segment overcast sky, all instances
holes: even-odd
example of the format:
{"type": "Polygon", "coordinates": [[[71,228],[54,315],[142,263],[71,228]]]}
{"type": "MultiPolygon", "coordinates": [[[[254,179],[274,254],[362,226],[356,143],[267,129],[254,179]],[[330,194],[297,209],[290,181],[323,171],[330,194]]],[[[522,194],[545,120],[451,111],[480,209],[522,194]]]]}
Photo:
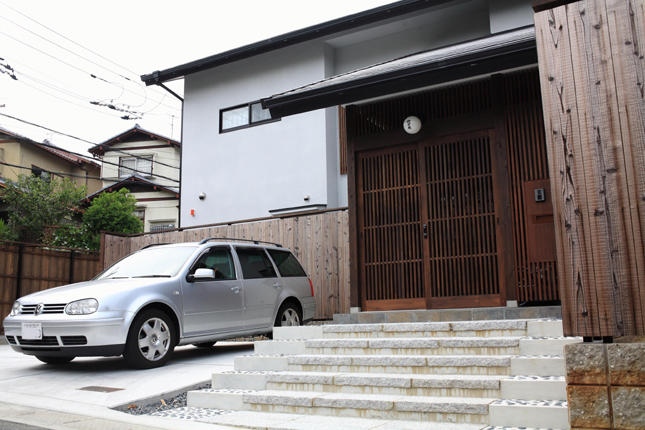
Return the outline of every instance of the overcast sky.
{"type": "MultiPolygon", "coordinates": [[[[166,0],[0,0],[0,68],[0,89],[0,126],[40,142],[46,139],[66,149],[83,153],[94,143],[99,143],[132,127],[137,123],[145,129],[180,140],[180,102],[159,87],[146,87],[140,80],[140,75],[181,64],[291,31],[389,3],[394,0],[327,0],[320,2],[300,0],[249,0],[245,1],[201,0],[170,1],[166,0]],[[80,140],[40,128],[2,115],[6,115],[76,137],[80,140]],[[95,105],[90,102],[114,106],[117,110],[95,105]],[[13,79],[6,65],[11,67],[17,80],[13,79]],[[139,118],[134,120],[123,120],[123,116],[139,118]]],[[[183,80],[169,85],[183,96],[183,80]]]]}

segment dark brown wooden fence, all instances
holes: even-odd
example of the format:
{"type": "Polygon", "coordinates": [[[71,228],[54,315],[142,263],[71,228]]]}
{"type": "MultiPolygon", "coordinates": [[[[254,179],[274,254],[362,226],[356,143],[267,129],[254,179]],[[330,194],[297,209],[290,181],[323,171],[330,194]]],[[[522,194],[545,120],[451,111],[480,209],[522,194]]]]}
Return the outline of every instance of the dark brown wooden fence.
{"type": "Polygon", "coordinates": [[[316,319],[331,319],[334,313],[349,313],[349,268],[348,215],[347,210],[336,210],[305,215],[251,220],[228,223],[127,236],[104,233],[102,248],[105,267],[149,244],[158,243],[177,243],[198,241],[207,238],[221,237],[258,240],[279,243],[293,251],[312,279],[317,305],[316,319]]]}
{"type": "Polygon", "coordinates": [[[645,2],[641,0],[592,0],[578,2],[537,13],[535,19],[551,183],[556,217],[555,221],[564,331],[566,335],[611,338],[616,336],[645,334],[645,100],[644,92],[645,60],[642,50],[645,45],[645,2]]]}
{"type": "Polygon", "coordinates": [[[0,241],[0,314],[2,318],[9,314],[13,302],[19,297],[36,292],[67,284],[89,280],[99,273],[101,269],[99,252],[67,248],[59,248],[46,245],[0,241]]]}

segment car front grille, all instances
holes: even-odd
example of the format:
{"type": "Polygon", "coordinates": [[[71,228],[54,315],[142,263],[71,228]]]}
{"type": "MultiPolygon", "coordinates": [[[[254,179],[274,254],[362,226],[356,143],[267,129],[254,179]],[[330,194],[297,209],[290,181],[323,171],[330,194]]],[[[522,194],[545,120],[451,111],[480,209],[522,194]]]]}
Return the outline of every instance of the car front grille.
{"type": "Polygon", "coordinates": [[[45,336],[41,339],[27,339],[23,340],[21,336],[17,336],[18,341],[21,346],[25,345],[26,346],[58,346],[59,344],[56,336],[45,336]]]}
{"type": "Polygon", "coordinates": [[[87,343],[87,338],[84,336],[61,336],[61,341],[64,346],[69,346],[86,345],[87,343]]]}
{"type": "MultiPolygon", "coordinates": [[[[67,304],[44,304],[41,314],[60,314],[64,313],[65,308],[67,304]]],[[[20,314],[25,315],[35,315],[35,312],[38,305],[22,305],[20,310],[20,314]]]]}
{"type": "Polygon", "coordinates": [[[16,345],[16,341],[14,336],[6,336],[6,338],[9,344],[12,345],[16,345]]]}

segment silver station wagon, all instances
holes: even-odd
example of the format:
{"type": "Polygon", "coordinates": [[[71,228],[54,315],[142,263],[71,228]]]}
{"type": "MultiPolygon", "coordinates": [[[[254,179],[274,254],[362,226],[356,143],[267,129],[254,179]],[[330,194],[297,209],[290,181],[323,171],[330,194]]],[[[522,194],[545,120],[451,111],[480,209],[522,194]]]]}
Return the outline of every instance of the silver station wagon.
{"type": "Polygon", "coordinates": [[[166,244],[151,245],[118,261],[90,281],[59,287],[24,296],[14,303],[10,314],[3,322],[6,339],[14,351],[31,355],[48,364],[64,364],[79,356],[123,356],[129,365],[136,368],[150,368],[162,366],[170,359],[175,346],[192,344],[199,347],[209,347],[219,340],[235,337],[271,333],[274,326],[299,325],[313,319],[316,309],[312,283],[294,255],[279,245],[233,239],[205,239],[198,243],[166,244]]]}

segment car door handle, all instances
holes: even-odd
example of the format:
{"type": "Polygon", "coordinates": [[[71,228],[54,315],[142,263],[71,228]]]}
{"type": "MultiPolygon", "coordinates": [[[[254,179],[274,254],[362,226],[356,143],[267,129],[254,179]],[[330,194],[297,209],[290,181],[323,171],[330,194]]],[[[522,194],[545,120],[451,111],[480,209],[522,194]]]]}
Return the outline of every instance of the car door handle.
{"type": "Polygon", "coordinates": [[[277,289],[278,289],[282,286],[281,285],[280,283],[274,283],[273,286],[274,287],[277,289]]]}
{"type": "Polygon", "coordinates": [[[231,288],[232,291],[237,294],[238,292],[239,294],[240,288],[239,286],[235,286],[231,288]]]}

